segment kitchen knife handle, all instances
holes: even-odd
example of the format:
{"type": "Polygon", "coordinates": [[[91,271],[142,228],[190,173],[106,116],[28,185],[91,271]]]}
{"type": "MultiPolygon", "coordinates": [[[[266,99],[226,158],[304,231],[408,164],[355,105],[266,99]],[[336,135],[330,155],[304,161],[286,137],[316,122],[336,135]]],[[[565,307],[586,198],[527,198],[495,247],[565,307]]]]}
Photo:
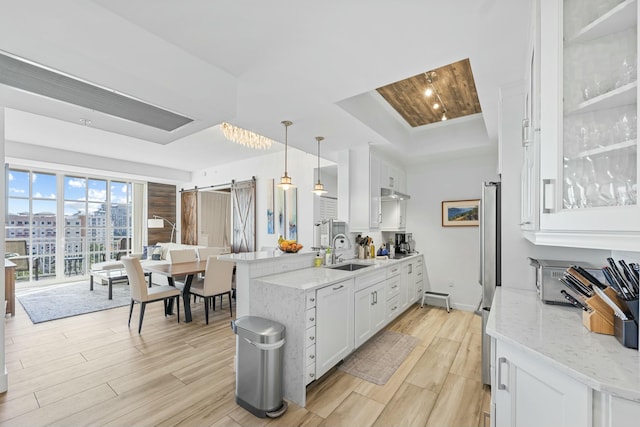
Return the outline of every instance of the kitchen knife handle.
{"type": "Polygon", "coordinates": [[[508,391],[507,385],[502,382],[502,368],[503,364],[506,364],[508,370],[508,362],[506,358],[507,357],[500,357],[498,360],[498,370],[497,377],[498,375],[497,381],[499,390],[504,390],[508,391]]]}

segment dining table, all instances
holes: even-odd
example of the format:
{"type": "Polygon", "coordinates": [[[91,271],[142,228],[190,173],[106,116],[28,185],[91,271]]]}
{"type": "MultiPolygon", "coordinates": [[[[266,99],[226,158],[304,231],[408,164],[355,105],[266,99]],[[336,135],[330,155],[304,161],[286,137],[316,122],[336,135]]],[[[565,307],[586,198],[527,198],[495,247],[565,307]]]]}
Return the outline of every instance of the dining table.
{"type": "MultiPolygon", "coordinates": [[[[187,323],[192,321],[190,302],[190,294],[189,292],[193,279],[197,274],[204,273],[206,268],[206,260],[199,260],[190,262],[176,263],[171,263],[143,266],[144,271],[154,274],[160,274],[166,276],[170,285],[175,287],[175,279],[179,277],[185,277],[184,286],[182,290],[182,295],[184,307],[185,321],[187,323]]],[[[170,315],[172,312],[172,301],[170,301],[169,310],[170,315]]]]}

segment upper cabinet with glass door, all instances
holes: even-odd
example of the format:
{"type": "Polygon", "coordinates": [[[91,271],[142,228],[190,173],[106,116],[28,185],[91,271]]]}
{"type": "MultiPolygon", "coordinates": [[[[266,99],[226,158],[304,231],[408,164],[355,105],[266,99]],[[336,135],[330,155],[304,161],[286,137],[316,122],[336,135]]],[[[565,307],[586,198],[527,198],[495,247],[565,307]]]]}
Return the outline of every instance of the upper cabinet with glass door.
{"type": "MultiPolygon", "coordinates": [[[[638,101],[637,68],[638,37],[637,32],[638,13],[636,0],[540,0],[541,30],[541,71],[540,152],[540,230],[579,234],[583,232],[607,233],[614,238],[625,240],[630,236],[620,232],[640,232],[640,211],[637,198],[638,177],[637,106],[638,101]]],[[[615,249],[634,249],[626,245],[612,242],[592,246],[615,249]]]]}

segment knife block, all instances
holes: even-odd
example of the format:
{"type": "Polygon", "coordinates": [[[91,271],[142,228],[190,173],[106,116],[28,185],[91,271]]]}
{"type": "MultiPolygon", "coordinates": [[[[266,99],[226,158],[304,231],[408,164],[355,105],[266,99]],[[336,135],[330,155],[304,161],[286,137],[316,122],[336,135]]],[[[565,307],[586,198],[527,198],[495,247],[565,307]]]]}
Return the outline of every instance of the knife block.
{"type": "MultiPolygon", "coordinates": [[[[601,299],[597,294],[585,300],[588,306],[592,308],[592,312],[583,312],[583,325],[588,329],[593,332],[610,335],[614,335],[614,313],[612,308],[601,299]]],[[[619,303],[616,293],[612,288],[608,287],[604,291],[615,303],[619,303]]]]}

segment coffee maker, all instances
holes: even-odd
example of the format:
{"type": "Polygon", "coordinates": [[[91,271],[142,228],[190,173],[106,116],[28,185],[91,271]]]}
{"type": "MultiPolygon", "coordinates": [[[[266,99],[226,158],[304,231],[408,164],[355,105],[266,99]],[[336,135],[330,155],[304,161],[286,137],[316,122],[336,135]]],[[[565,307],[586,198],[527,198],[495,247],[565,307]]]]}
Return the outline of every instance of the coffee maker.
{"type": "Polygon", "coordinates": [[[395,248],[396,254],[408,254],[414,251],[413,244],[412,233],[395,233],[395,248]]]}

